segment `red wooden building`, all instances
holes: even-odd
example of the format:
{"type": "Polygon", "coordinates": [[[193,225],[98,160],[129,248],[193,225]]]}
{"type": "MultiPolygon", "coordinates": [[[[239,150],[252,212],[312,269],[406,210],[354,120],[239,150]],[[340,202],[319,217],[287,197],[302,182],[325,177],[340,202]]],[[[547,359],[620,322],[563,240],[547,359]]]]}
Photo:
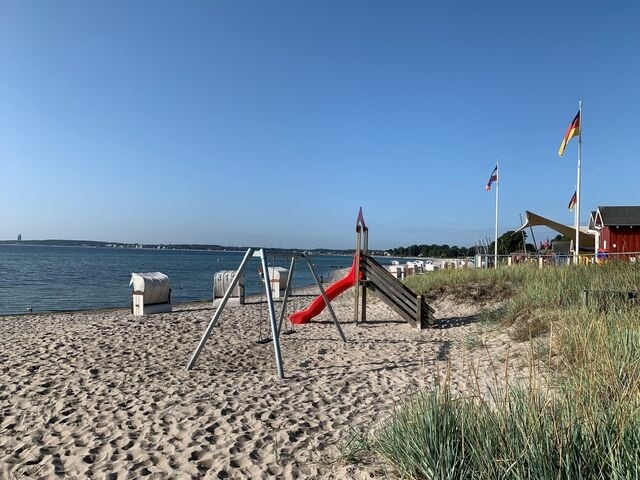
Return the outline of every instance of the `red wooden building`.
{"type": "Polygon", "coordinates": [[[592,217],[593,221],[593,228],[596,232],[596,240],[599,252],[607,253],[613,257],[615,254],[636,253],[640,252],[640,206],[599,206],[592,217]]]}

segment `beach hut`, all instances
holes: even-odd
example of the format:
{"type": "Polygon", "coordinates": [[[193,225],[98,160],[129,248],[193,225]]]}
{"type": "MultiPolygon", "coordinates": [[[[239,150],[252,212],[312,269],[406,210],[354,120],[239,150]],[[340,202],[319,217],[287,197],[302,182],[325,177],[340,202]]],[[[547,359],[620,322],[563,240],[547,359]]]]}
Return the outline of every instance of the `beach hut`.
{"type": "Polygon", "coordinates": [[[132,286],[132,313],[137,316],[156,313],[172,312],[170,283],[168,276],[160,272],[151,272],[149,273],[133,273],[130,282],[130,286],[132,286]]]}
{"type": "Polygon", "coordinates": [[[636,255],[627,255],[631,253],[636,254],[640,253],[640,206],[599,206],[593,217],[593,228],[597,231],[598,243],[597,247],[599,253],[605,254],[610,258],[622,258],[627,259],[630,257],[635,259],[636,255]]]}

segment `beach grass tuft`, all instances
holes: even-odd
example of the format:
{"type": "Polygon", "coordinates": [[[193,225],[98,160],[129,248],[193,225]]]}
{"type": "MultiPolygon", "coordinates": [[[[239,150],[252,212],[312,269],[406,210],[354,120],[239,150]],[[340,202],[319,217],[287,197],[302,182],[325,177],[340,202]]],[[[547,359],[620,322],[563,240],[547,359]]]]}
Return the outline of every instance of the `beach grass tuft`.
{"type": "Polygon", "coordinates": [[[640,454],[640,419],[636,411],[625,408],[602,408],[601,401],[585,391],[556,396],[546,394],[541,390],[514,388],[495,394],[491,402],[476,397],[454,398],[445,391],[424,392],[409,402],[378,430],[371,448],[381,457],[387,460],[404,478],[427,479],[489,478],[502,479],[514,479],[637,478],[640,472],[637,462],[640,454]]]}
{"type": "Polygon", "coordinates": [[[446,384],[420,393],[400,407],[372,433],[368,448],[395,469],[403,478],[422,479],[486,478],[503,479],[570,479],[581,478],[616,479],[640,478],[640,360],[640,306],[626,293],[637,292],[640,278],[640,266],[633,263],[614,262],[605,265],[538,269],[527,266],[490,270],[452,270],[410,278],[407,283],[418,293],[447,295],[465,302],[496,302],[492,296],[478,297],[478,293],[496,287],[501,306],[498,314],[486,316],[505,328],[516,341],[531,341],[530,381],[511,386],[507,379],[500,390],[495,389],[488,394],[477,390],[455,397],[446,384]],[[592,293],[588,304],[584,303],[584,290],[592,293]],[[543,382],[539,381],[539,368],[546,369],[543,382]]]}

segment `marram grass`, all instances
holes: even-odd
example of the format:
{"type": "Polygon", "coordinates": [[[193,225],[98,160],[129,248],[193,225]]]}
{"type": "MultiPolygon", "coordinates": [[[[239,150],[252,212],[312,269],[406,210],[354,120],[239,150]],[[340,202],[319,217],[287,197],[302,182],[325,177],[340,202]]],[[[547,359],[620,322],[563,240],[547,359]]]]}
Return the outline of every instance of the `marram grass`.
{"type": "Polygon", "coordinates": [[[481,293],[492,288],[509,295],[501,311],[499,322],[520,340],[538,337],[562,360],[555,363],[551,383],[544,389],[533,379],[525,386],[505,386],[503,392],[492,392],[491,399],[474,392],[463,398],[451,396],[446,386],[423,392],[398,408],[388,420],[374,429],[362,447],[389,464],[402,478],[419,479],[640,479],[640,305],[615,292],[636,292],[640,285],[640,265],[615,262],[607,265],[540,269],[527,267],[493,270],[452,270],[410,278],[407,283],[418,293],[452,295],[468,301],[463,292],[481,293]],[[583,293],[586,288],[594,292],[588,306],[583,305],[583,293]]]}
{"type": "Polygon", "coordinates": [[[579,478],[622,479],[640,478],[640,418],[636,412],[618,408],[603,408],[583,391],[578,399],[572,394],[556,397],[522,389],[510,389],[490,403],[468,397],[455,399],[445,392],[433,391],[423,393],[398,410],[375,434],[369,444],[372,451],[392,465],[403,478],[420,479],[573,479],[579,478]]]}

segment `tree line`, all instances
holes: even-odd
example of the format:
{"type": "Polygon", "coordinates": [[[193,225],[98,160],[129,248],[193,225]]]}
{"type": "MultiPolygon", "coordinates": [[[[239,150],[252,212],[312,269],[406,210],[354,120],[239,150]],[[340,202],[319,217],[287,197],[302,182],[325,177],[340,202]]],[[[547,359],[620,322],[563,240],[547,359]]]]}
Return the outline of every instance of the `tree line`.
{"type": "MultiPolygon", "coordinates": [[[[439,245],[435,244],[410,245],[406,247],[402,246],[387,250],[387,253],[392,256],[423,257],[440,258],[451,258],[468,257],[473,256],[479,253],[493,254],[495,242],[491,242],[483,247],[474,246],[468,247],[450,246],[446,244],[439,245]]],[[[527,252],[532,253],[537,250],[533,244],[527,242],[527,237],[526,232],[507,231],[498,238],[498,253],[502,255],[527,252]]],[[[559,235],[553,240],[558,240],[559,235]]]]}
{"type": "Polygon", "coordinates": [[[412,245],[407,247],[401,246],[388,250],[388,253],[392,256],[424,257],[439,258],[451,258],[466,257],[475,255],[475,247],[466,247],[450,246],[446,244],[440,245],[432,244],[430,245],[412,245]]]}

